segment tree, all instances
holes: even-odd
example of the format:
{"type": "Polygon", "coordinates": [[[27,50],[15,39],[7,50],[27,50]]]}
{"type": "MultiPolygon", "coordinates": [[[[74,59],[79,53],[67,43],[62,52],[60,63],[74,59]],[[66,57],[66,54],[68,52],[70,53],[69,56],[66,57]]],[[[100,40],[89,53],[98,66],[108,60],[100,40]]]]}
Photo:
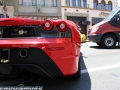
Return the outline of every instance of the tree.
{"type": "Polygon", "coordinates": [[[11,1],[12,0],[0,0],[0,1],[3,5],[2,12],[5,18],[6,18],[7,14],[7,3],[11,1]]]}

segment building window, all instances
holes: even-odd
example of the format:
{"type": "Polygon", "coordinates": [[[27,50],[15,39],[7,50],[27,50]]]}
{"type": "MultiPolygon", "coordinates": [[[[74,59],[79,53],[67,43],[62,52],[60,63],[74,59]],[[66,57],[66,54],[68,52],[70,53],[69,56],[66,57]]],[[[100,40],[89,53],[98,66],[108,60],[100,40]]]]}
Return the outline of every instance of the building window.
{"type": "Polygon", "coordinates": [[[19,0],[18,3],[19,5],[28,6],[32,6],[32,0],[19,0]]]}
{"type": "Polygon", "coordinates": [[[23,5],[26,6],[32,6],[32,0],[23,0],[23,5]]]}
{"type": "Polygon", "coordinates": [[[76,0],[72,0],[72,7],[76,7],[76,0]]]}
{"type": "Polygon", "coordinates": [[[69,6],[70,6],[70,0],[66,0],[66,5],[69,6]]]}
{"type": "Polygon", "coordinates": [[[110,0],[108,3],[108,10],[112,10],[112,2],[110,0]]]}
{"type": "Polygon", "coordinates": [[[57,0],[52,0],[53,4],[53,7],[57,7],[57,0]]]}
{"type": "Polygon", "coordinates": [[[19,5],[23,5],[23,0],[19,0],[18,3],[19,5]]]}
{"type": "Polygon", "coordinates": [[[45,0],[41,0],[41,5],[44,6],[45,6],[45,0]]]}
{"type": "Polygon", "coordinates": [[[67,6],[70,6],[70,0],[66,0],[67,4],[67,6]]]}
{"type": "Polygon", "coordinates": [[[81,0],[77,0],[77,7],[81,7],[81,0]]]}
{"type": "Polygon", "coordinates": [[[103,10],[105,10],[105,2],[106,1],[102,0],[100,5],[100,9],[103,10]]]}
{"type": "Polygon", "coordinates": [[[92,17],[92,25],[94,25],[102,21],[104,18],[100,18],[92,17]]]}
{"type": "Polygon", "coordinates": [[[87,8],[87,5],[86,0],[83,0],[83,8],[87,8]]]}
{"type": "MultiPolygon", "coordinates": [[[[40,4],[42,5],[40,6],[53,7],[57,7],[57,0],[41,0],[40,4]]],[[[37,0],[19,0],[19,5],[28,6],[37,6],[37,0]]]]}
{"type": "Polygon", "coordinates": [[[57,0],[45,0],[45,6],[48,7],[57,7],[57,0]]]}
{"type": "Polygon", "coordinates": [[[94,4],[92,5],[94,5],[94,9],[98,9],[98,1],[96,0],[94,0],[94,4]]]}
{"type": "Polygon", "coordinates": [[[32,5],[35,6],[37,5],[37,0],[32,0],[32,5]]]}
{"type": "Polygon", "coordinates": [[[37,4],[37,0],[19,0],[18,4],[20,5],[27,6],[36,6],[37,4]]]}

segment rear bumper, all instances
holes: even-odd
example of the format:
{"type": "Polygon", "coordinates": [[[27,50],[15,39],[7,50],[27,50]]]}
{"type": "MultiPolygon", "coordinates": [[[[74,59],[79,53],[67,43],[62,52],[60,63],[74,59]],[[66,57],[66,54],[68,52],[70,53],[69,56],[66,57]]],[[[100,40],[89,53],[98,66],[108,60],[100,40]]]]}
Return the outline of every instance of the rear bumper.
{"type": "MultiPolygon", "coordinates": [[[[9,57],[4,57],[5,61],[8,58],[9,58],[9,62],[5,63],[6,64],[1,63],[1,65],[7,65],[5,64],[12,66],[16,66],[38,74],[42,76],[56,77],[67,76],[74,74],[78,71],[78,63],[75,62],[79,62],[79,55],[74,54],[74,49],[65,48],[67,49],[64,51],[65,50],[57,51],[50,51],[46,53],[47,52],[39,48],[10,48],[9,50],[7,49],[9,53],[9,55],[7,54],[4,56],[9,56],[9,57]],[[25,56],[25,52],[23,52],[24,57],[21,56],[20,53],[21,50],[26,50],[27,52],[27,56],[26,54],[25,56]],[[68,52],[65,52],[66,50],[68,52]]],[[[1,70],[2,69],[4,71],[6,67],[5,68],[0,68],[0,72],[1,70]]],[[[81,52],[79,51],[80,49],[78,48],[78,52],[81,52]]]]}
{"type": "MultiPolygon", "coordinates": [[[[74,74],[78,71],[78,61],[80,54],[80,46],[79,44],[74,42],[71,43],[71,38],[66,39],[62,38],[56,39],[50,38],[52,39],[44,39],[46,38],[40,39],[42,38],[38,39],[34,38],[36,39],[5,39],[1,40],[0,47],[2,50],[6,48],[10,50],[9,61],[9,62],[5,64],[12,65],[13,67],[13,65],[21,67],[33,72],[37,73],[41,75],[45,76],[49,74],[50,76],[55,77],[66,76],[74,74]],[[20,55],[20,51],[21,49],[25,49],[26,50],[28,55],[24,57],[21,57],[20,55]]],[[[7,57],[4,57],[5,61],[7,58],[7,57]]],[[[1,67],[0,69],[0,74],[1,72],[1,67]]],[[[2,68],[6,71],[8,71],[4,69],[6,68],[2,68]]],[[[4,64],[2,63],[1,63],[2,65],[4,64]]],[[[5,55],[7,56],[7,54],[5,55]]],[[[24,55],[24,52],[23,53],[24,55]]]]}
{"type": "Polygon", "coordinates": [[[17,67],[23,68],[30,71],[38,74],[44,76],[55,77],[59,77],[63,76],[63,75],[61,71],[58,67],[48,55],[42,50],[38,48],[25,48],[27,49],[23,48],[12,48],[10,49],[9,62],[7,64],[14,66],[19,66],[17,67]],[[20,55],[20,51],[21,49],[25,49],[27,52],[28,53],[26,57],[21,57],[20,55]]]}
{"type": "Polygon", "coordinates": [[[93,35],[88,35],[88,40],[92,41],[93,42],[100,43],[101,42],[102,34],[91,34],[93,35]]]}

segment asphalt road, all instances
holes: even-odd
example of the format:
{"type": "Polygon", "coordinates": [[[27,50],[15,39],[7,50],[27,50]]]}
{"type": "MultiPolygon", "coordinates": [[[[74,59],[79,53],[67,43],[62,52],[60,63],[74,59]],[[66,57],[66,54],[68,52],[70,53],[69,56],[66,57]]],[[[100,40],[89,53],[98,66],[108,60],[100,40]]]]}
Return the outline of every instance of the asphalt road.
{"type": "Polygon", "coordinates": [[[120,90],[120,47],[116,47],[115,49],[104,49],[98,46],[95,43],[89,42],[82,44],[82,48],[81,49],[83,60],[85,65],[83,66],[82,67],[82,72],[81,70],[83,78],[87,78],[83,76],[87,74],[89,77],[89,81],[87,82],[83,80],[83,82],[89,83],[89,87],[85,87],[83,84],[82,88],[83,86],[83,89],[78,89],[81,90],[120,90]],[[86,66],[85,68],[83,67],[86,66]]]}
{"type": "Polygon", "coordinates": [[[81,64],[81,78],[76,80],[72,79],[67,79],[61,78],[54,80],[49,79],[45,80],[41,80],[33,82],[23,83],[18,83],[20,84],[24,84],[26,86],[43,86],[43,90],[120,90],[120,47],[116,47],[115,49],[104,49],[98,46],[97,45],[97,44],[90,42],[85,42],[87,43],[82,43],[81,50],[81,58],[80,56],[81,64]]]}

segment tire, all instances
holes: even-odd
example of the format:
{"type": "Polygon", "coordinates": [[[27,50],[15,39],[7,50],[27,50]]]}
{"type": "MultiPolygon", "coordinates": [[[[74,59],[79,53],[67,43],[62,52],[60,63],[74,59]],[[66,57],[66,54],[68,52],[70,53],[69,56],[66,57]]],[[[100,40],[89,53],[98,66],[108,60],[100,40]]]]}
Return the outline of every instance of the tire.
{"type": "Polygon", "coordinates": [[[102,46],[101,43],[95,43],[99,46],[102,46]]]}
{"type": "Polygon", "coordinates": [[[107,49],[112,48],[113,48],[117,45],[116,44],[117,41],[115,36],[110,34],[108,34],[104,36],[101,41],[101,45],[105,48],[109,48],[107,49]]]}

